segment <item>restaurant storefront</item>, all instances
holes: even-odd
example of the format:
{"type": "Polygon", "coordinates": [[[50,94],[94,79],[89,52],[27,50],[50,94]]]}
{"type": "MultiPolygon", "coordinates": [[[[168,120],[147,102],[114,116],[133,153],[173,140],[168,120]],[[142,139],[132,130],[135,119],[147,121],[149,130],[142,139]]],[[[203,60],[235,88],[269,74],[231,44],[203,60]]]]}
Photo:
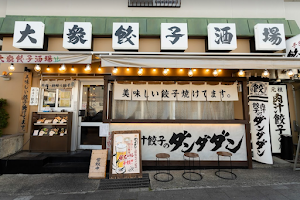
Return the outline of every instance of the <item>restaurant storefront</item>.
{"type": "MultiPolygon", "coordinates": [[[[68,147],[63,151],[74,151],[82,149],[111,149],[111,131],[140,130],[143,166],[148,167],[155,166],[155,154],[160,153],[170,153],[172,166],[183,166],[183,154],[187,152],[195,152],[199,154],[202,166],[217,167],[217,151],[232,152],[233,167],[252,168],[252,151],[260,157],[259,161],[270,164],[271,149],[270,144],[270,137],[261,136],[254,133],[259,124],[256,118],[265,117],[266,105],[267,86],[262,83],[278,78],[278,71],[300,68],[299,59],[285,57],[285,45],[280,46],[286,38],[299,34],[294,21],[284,20],[275,23],[259,24],[271,31],[274,26],[281,37],[275,38],[275,49],[272,36],[264,38],[271,44],[259,43],[251,24],[257,25],[252,19],[226,19],[229,23],[220,23],[225,20],[213,19],[214,23],[209,23],[210,19],[172,19],[170,23],[162,23],[153,18],[144,18],[140,20],[127,18],[125,22],[114,23],[114,18],[105,18],[106,24],[104,31],[97,24],[96,18],[91,22],[66,22],[64,28],[63,37],[44,32],[34,39],[48,42],[41,44],[32,42],[32,36],[29,32],[37,25],[36,34],[40,33],[39,28],[53,25],[40,22],[35,24],[24,19],[18,27],[29,34],[22,35],[22,30],[6,33],[1,29],[3,44],[0,60],[2,66],[15,68],[11,75],[5,75],[11,80],[0,82],[4,86],[15,84],[23,90],[18,94],[12,94],[7,98],[18,98],[21,103],[22,120],[13,116],[18,122],[18,131],[24,133],[24,143],[29,140],[30,146],[24,146],[24,150],[37,151],[52,151],[32,145],[37,137],[42,138],[46,144],[49,137],[68,137],[65,142],[56,141],[68,147]],[[258,103],[261,115],[254,117],[249,115],[254,109],[250,103],[258,98],[264,99],[258,103]],[[52,121],[55,119],[61,121],[68,115],[62,135],[58,136],[63,130],[52,121]],[[263,87],[265,86],[261,94],[249,92],[249,88],[263,87]],[[28,85],[23,83],[27,76],[32,76],[32,83],[28,85]],[[268,78],[258,79],[265,70],[269,70],[268,78]],[[52,120],[48,125],[37,123],[44,119],[52,120]],[[24,89],[30,99],[24,101],[24,89]],[[27,44],[20,44],[21,37],[27,44]],[[261,81],[249,83],[249,79],[261,81]],[[254,98],[248,101],[248,95],[254,98]],[[41,52],[35,48],[46,50],[41,52]],[[251,123],[256,125],[250,129],[251,123]],[[252,138],[257,135],[257,141],[252,138]],[[54,131],[51,136],[50,131],[54,131]]],[[[7,16],[2,26],[15,18],[7,16]]],[[[258,132],[270,132],[264,125],[258,132]]],[[[16,116],[21,112],[15,111],[16,116]]],[[[288,90],[292,87],[288,83],[288,90]]],[[[61,151],[54,148],[53,151],[61,151]]]]}

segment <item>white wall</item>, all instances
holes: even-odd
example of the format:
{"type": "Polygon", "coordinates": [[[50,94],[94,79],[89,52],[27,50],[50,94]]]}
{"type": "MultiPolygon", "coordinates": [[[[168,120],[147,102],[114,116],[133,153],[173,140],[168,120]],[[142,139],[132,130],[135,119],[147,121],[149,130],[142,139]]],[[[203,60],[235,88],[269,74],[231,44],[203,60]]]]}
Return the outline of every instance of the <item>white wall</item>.
{"type": "Polygon", "coordinates": [[[0,17],[5,17],[6,13],[6,8],[7,0],[0,0],[0,17]]]}
{"type": "MultiPolygon", "coordinates": [[[[128,0],[84,0],[86,1],[78,0],[35,0],[0,0],[0,2],[7,3],[6,15],[39,15],[46,16],[44,15],[73,16],[117,16],[156,17],[201,17],[248,18],[254,17],[257,18],[285,18],[284,0],[208,0],[182,0],[182,4],[181,8],[150,8],[128,7],[128,0]]],[[[0,8],[0,17],[3,13],[0,8]]]]}
{"type": "Polygon", "coordinates": [[[297,23],[300,28],[300,2],[285,2],[285,11],[286,19],[291,20],[296,20],[297,23]]]}

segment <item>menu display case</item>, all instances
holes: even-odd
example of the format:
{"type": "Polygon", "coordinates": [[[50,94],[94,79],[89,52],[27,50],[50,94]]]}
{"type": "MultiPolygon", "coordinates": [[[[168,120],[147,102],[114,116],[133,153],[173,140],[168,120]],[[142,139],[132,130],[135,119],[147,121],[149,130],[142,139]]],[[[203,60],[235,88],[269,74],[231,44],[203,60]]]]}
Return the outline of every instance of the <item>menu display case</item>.
{"type": "Polygon", "coordinates": [[[66,152],[70,151],[71,145],[72,126],[72,122],[73,112],[32,112],[32,123],[30,145],[30,151],[37,152],[66,152]]]}

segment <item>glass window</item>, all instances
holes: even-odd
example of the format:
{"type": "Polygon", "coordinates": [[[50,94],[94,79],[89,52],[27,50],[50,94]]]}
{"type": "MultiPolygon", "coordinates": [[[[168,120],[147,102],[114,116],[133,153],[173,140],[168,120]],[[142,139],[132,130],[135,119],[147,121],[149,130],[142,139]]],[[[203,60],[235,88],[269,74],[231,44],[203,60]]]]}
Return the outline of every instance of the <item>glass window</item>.
{"type": "Polygon", "coordinates": [[[71,101],[72,89],[59,89],[58,92],[58,107],[71,107],[71,101]]]}
{"type": "Polygon", "coordinates": [[[44,89],[43,103],[43,107],[48,107],[46,106],[55,107],[56,103],[56,90],[54,89],[51,90],[50,88],[50,90],[46,89],[44,89]]]}
{"type": "Polygon", "coordinates": [[[102,122],[103,109],[104,87],[103,85],[83,85],[82,103],[81,107],[85,110],[85,115],[86,116],[82,117],[82,122],[102,122]]]}

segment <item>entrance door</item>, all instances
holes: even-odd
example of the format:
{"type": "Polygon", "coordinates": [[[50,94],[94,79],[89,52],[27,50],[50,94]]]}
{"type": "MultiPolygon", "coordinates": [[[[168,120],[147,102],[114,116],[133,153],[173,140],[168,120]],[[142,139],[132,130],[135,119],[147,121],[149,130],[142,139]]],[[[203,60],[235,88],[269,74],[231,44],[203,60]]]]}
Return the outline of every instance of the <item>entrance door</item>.
{"type": "Polygon", "coordinates": [[[100,136],[100,128],[102,124],[103,126],[102,119],[103,110],[104,92],[104,80],[98,81],[81,81],[80,88],[80,97],[79,114],[79,118],[78,123],[79,121],[78,136],[78,149],[102,149],[103,142],[105,142],[104,138],[100,136]]]}

